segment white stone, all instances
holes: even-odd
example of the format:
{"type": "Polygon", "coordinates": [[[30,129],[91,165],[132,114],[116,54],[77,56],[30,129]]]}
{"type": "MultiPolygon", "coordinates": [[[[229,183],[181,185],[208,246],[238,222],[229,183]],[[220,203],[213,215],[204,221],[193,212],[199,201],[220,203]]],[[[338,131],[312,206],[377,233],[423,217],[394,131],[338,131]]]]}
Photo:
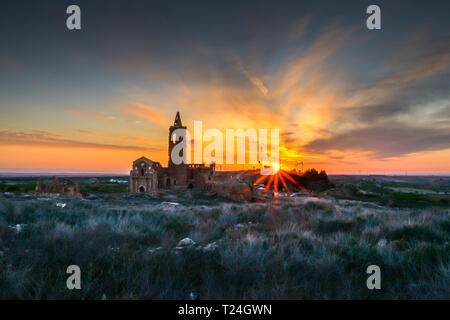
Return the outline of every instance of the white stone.
{"type": "Polygon", "coordinates": [[[178,245],[177,243],[177,248],[180,247],[193,246],[197,243],[190,238],[188,237],[186,238],[185,238],[179,241],[178,245]]]}
{"type": "Polygon", "coordinates": [[[216,242],[212,242],[212,243],[206,245],[203,249],[203,250],[208,251],[212,251],[218,248],[218,244],[217,246],[216,242]]]}

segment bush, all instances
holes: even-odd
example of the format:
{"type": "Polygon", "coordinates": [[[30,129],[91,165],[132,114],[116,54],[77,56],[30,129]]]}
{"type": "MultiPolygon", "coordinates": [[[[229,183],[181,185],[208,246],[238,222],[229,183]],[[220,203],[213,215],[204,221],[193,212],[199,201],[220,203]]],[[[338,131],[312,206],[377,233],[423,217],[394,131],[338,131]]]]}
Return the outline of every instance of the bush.
{"type": "Polygon", "coordinates": [[[323,170],[319,173],[316,169],[312,168],[307,170],[301,175],[294,175],[294,179],[303,187],[312,191],[318,192],[322,192],[332,187],[333,184],[330,181],[325,171],[323,170]]]}

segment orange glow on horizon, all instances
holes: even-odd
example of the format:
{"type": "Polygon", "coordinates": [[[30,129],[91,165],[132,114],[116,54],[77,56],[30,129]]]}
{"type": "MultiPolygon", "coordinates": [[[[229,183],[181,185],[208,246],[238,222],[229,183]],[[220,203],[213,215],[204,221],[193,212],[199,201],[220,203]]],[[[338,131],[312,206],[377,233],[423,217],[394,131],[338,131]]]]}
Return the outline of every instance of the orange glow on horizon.
{"type": "MultiPolygon", "coordinates": [[[[166,166],[168,158],[167,150],[151,151],[121,150],[86,148],[75,148],[9,145],[0,145],[0,172],[40,172],[44,171],[53,172],[107,172],[128,173],[131,168],[131,162],[140,157],[145,156],[166,166]]],[[[303,160],[305,164],[304,169],[313,168],[325,170],[329,173],[362,174],[445,174],[450,172],[447,164],[450,163],[450,150],[430,152],[382,161],[372,159],[353,153],[346,153],[341,161],[327,157],[315,155],[291,158],[280,150],[280,166],[290,170],[295,169],[299,159],[303,160]]],[[[217,164],[216,170],[246,170],[257,169],[258,165],[237,165],[217,164]]],[[[274,166],[275,171],[279,171],[279,167],[274,166]]]]}

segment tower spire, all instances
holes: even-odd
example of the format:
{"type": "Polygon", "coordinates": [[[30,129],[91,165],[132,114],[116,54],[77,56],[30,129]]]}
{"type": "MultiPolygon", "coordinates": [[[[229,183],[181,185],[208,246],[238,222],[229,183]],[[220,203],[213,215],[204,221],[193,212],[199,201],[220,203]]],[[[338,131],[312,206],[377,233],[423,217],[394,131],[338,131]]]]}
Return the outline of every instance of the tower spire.
{"type": "Polygon", "coordinates": [[[176,115],[174,123],[175,128],[176,127],[182,127],[182,123],[181,118],[179,112],[177,112],[176,115]]]}

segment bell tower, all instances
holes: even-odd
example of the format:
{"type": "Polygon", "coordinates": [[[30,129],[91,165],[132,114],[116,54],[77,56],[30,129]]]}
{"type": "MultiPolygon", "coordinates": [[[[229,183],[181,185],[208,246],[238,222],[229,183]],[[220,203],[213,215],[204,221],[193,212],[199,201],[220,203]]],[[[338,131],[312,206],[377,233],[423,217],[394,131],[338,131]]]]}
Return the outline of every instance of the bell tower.
{"type": "MultiPolygon", "coordinates": [[[[171,155],[172,154],[172,150],[176,144],[180,143],[184,143],[183,141],[183,137],[179,136],[175,136],[174,131],[178,129],[185,129],[185,131],[187,127],[182,125],[181,117],[180,116],[179,112],[177,112],[175,118],[174,123],[169,129],[169,146],[168,150],[169,156],[169,161],[168,166],[171,167],[176,167],[177,165],[173,163],[171,155]]],[[[182,152],[181,154],[180,152],[180,156],[183,156],[182,152]]]]}

